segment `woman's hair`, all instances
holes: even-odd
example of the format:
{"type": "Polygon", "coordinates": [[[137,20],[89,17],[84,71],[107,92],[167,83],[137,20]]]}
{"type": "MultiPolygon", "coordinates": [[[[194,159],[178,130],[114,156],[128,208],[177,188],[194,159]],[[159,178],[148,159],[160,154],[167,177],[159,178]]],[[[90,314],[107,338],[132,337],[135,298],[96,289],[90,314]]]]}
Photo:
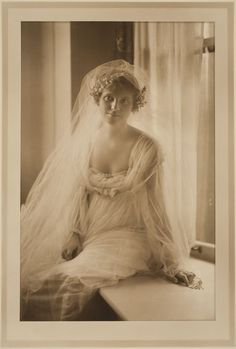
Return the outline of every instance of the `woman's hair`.
{"type": "Polygon", "coordinates": [[[129,79],[122,75],[116,74],[113,75],[109,77],[105,75],[97,79],[95,84],[91,90],[91,95],[94,99],[96,104],[98,105],[102,94],[104,89],[112,85],[114,85],[121,88],[127,89],[133,93],[133,107],[132,111],[134,112],[139,110],[146,103],[145,99],[145,95],[146,89],[145,87],[141,90],[132,83],[129,79]]]}

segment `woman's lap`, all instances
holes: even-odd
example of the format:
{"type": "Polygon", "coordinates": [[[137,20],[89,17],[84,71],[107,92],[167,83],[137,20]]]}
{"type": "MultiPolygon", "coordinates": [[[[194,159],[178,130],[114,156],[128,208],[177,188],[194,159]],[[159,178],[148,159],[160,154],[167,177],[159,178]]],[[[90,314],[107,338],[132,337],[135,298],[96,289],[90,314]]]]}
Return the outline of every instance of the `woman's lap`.
{"type": "Polygon", "coordinates": [[[118,230],[105,232],[93,236],[86,240],[85,246],[81,253],[74,259],[61,263],[45,274],[45,279],[40,290],[32,296],[32,300],[41,301],[50,304],[51,312],[55,313],[53,317],[62,319],[72,315],[73,308],[80,311],[93,295],[96,290],[102,287],[116,284],[121,279],[128,278],[138,272],[148,270],[151,255],[146,238],[145,234],[143,233],[125,229],[116,229],[118,230]]]}
{"type": "Polygon", "coordinates": [[[74,278],[78,277],[84,283],[91,286],[101,287],[105,284],[111,284],[118,281],[120,279],[128,277],[140,271],[148,271],[151,254],[150,249],[147,242],[145,234],[131,230],[117,229],[118,230],[105,232],[100,235],[95,235],[86,241],[85,247],[79,255],[72,260],[63,263],[59,266],[60,272],[70,277],[74,278]]]}

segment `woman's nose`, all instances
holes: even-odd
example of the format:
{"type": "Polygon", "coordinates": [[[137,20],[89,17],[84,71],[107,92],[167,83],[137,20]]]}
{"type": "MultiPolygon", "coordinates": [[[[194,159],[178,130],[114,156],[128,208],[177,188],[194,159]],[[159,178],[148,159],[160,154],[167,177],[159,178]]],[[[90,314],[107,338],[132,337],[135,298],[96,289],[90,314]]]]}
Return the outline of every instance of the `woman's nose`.
{"type": "Polygon", "coordinates": [[[111,109],[113,110],[117,109],[118,104],[118,100],[116,99],[114,99],[111,103],[111,109]]]}

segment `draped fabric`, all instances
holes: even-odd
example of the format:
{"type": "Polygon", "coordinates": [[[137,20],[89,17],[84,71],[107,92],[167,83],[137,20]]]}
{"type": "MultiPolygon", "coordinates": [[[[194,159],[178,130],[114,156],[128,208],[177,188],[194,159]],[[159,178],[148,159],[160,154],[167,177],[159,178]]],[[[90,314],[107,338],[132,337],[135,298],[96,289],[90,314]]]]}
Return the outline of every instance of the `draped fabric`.
{"type": "Polygon", "coordinates": [[[135,29],[134,60],[137,65],[145,69],[150,79],[151,101],[153,116],[150,127],[153,131],[154,136],[158,138],[164,150],[165,161],[164,165],[165,175],[171,195],[166,196],[169,201],[168,205],[181,223],[183,230],[188,237],[189,243],[193,244],[196,238],[197,187],[197,164],[198,158],[197,153],[198,135],[204,128],[204,124],[200,130],[200,84],[202,60],[203,28],[203,23],[135,23],[135,29]]]}
{"type": "Polygon", "coordinates": [[[161,173],[162,159],[158,144],[142,133],[133,147],[130,157],[128,170],[117,173],[107,174],[101,172],[95,168],[89,166],[84,170],[86,175],[79,181],[74,194],[77,199],[77,219],[74,223],[83,246],[82,252],[76,257],[69,261],[64,261],[61,256],[62,246],[68,232],[64,228],[64,236],[59,233],[57,228],[53,229],[44,237],[40,234],[29,241],[27,247],[24,243],[24,258],[32,250],[30,263],[22,266],[27,270],[27,276],[22,281],[22,289],[25,293],[23,297],[25,304],[32,299],[40,302],[45,299],[51,312],[53,319],[60,320],[74,319],[81,311],[98,288],[115,284],[120,280],[138,273],[148,274],[162,271],[167,275],[174,276],[182,261],[177,239],[172,234],[166,213],[162,194],[161,173]]]}

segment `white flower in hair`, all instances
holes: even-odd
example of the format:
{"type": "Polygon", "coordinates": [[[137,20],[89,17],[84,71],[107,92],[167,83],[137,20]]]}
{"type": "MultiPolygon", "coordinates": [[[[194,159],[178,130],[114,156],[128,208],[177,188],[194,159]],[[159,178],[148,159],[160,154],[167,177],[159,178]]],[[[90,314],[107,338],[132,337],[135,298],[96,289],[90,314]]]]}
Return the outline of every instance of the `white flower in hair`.
{"type": "Polygon", "coordinates": [[[146,89],[145,85],[141,90],[140,88],[137,79],[129,73],[125,71],[121,71],[111,74],[106,73],[102,76],[98,77],[94,85],[91,89],[90,95],[94,97],[96,101],[101,96],[102,92],[105,88],[113,83],[113,82],[121,77],[123,77],[133,85],[139,92],[136,96],[135,100],[135,104],[134,111],[137,111],[143,107],[146,103],[146,89]]]}

